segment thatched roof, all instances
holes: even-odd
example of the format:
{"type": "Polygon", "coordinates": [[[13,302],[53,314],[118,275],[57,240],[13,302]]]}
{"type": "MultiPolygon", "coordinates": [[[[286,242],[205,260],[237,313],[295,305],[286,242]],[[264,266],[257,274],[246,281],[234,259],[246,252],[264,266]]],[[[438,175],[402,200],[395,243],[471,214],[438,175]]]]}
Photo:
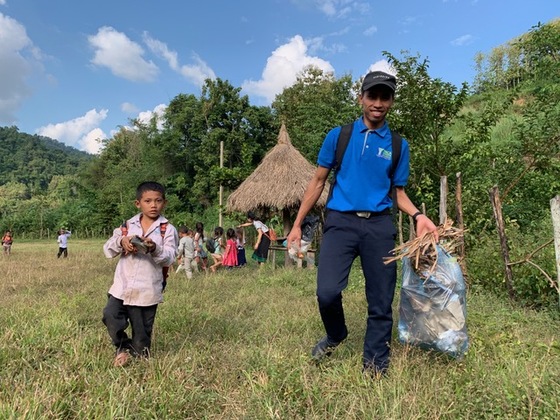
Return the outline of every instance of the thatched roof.
{"type": "MultiPolygon", "coordinates": [[[[316,170],[315,166],[305,159],[291,143],[286,127],[282,124],[278,137],[277,145],[267,153],[261,162],[251,175],[230,195],[227,201],[227,210],[243,212],[263,207],[273,207],[280,209],[299,206],[305,190],[316,170]]],[[[330,186],[328,182],[317,204],[319,206],[325,206],[330,186]]]]}

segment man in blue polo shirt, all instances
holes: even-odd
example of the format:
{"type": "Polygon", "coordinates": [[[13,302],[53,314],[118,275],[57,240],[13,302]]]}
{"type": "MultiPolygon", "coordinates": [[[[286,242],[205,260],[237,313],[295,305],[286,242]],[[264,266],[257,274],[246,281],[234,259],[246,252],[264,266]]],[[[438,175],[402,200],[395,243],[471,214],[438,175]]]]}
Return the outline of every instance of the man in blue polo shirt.
{"type": "MultiPolygon", "coordinates": [[[[359,255],[365,279],[368,313],[366,333],[364,341],[363,362],[364,371],[373,373],[376,377],[385,373],[389,364],[392,323],[392,306],[396,282],[396,263],[385,265],[384,260],[395,246],[396,230],[391,217],[392,200],[391,195],[392,135],[385,118],[393,103],[397,79],[392,75],[378,70],[367,74],[363,81],[359,100],[363,113],[362,117],[355,121],[348,146],[336,174],[336,180],[326,207],[328,211],[325,222],[317,278],[317,295],[319,310],[327,335],[319,340],[312,351],[312,357],[318,361],[327,356],[346,338],[348,333],[345,321],[342,300],[342,291],[348,286],[348,276],[354,259],[359,255]]],[[[317,202],[324,188],[329,172],[335,166],[337,141],[342,127],[336,127],[327,134],[319,153],[316,171],[306,190],[293,227],[288,237],[288,248],[293,241],[298,245],[301,240],[301,225],[304,218],[317,202]]],[[[403,138],[400,159],[394,171],[393,179],[399,210],[414,217],[418,237],[430,231],[438,234],[434,223],[417,209],[404,190],[409,174],[409,145],[403,138]]]]}

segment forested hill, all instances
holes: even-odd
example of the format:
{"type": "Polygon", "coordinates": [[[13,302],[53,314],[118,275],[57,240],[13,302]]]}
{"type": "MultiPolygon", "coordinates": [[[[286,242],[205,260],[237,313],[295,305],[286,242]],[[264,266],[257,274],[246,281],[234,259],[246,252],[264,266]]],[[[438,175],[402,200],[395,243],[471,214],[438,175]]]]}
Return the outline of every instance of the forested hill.
{"type": "Polygon", "coordinates": [[[0,186],[10,182],[14,182],[26,185],[32,191],[40,191],[46,189],[54,175],[67,175],[76,174],[82,164],[92,159],[92,155],[86,153],[65,145],[55,140],[46,137],[18,132],[17,127],[0,127],[0,186]]]}

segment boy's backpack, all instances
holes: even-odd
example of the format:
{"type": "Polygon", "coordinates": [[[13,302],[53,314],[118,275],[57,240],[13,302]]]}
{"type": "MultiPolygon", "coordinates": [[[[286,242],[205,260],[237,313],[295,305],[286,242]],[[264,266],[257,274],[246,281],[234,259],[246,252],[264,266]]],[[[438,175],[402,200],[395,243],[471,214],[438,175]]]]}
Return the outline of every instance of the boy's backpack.
{"type": "MultiPolygon", "coordinates": [[[[352,134],[354,123],[350,123],[341,127],[337,143],[335,155],[335,162],[333,168],[334,174],[334,178],[329,191],[329,200],[332,194],[334,185],[336,181],[336,177],[337,173],[340,168],[343,158],[352,134]]],[[[398,212],[398,208],[396,190],[393,184],[393,176],[401,156],[402,142],[402,137],[395,131],[391,130],[392,140],[392,162],[389,174],[391,181],[391,191],[390,191],[393,203],[393,212],[395,216],[398,212]]]]}
{"type": "Polygon", "coordinates": [[[206,248],[209,253],[214,253],[216,249],[216,240],[212,238],[209,238],[206,242],[206,248]]]}
{"type": "MultiPolygon", "coordinates": [[[[163,280],[162,283],[162,293],[165,289],[167,284],[167,279],[169,275],[169,266],[163,266],[162,269],[163,280]]],[[[163,222],[161,223],[160,224],[160,233],[163,241],[166,231],[168,223],[167,222],[163,222]]],[[[123,236],[127,236],[128,234],[128,221],[125,221],[121,226],[121,231],[123,236]]]]}

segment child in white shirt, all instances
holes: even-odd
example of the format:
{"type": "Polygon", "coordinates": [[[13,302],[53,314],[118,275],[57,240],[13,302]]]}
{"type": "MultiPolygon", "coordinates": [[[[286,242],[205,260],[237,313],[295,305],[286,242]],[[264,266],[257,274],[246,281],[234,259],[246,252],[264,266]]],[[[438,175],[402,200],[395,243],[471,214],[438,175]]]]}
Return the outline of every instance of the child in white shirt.
{"type": "Polygon", "coordinates": [[[141,212],[127,221],[122,227],[114,230],[113,235],[104,245],[104,253],[107,258],[121,257],[115,271],[113,284],[109,290],[108,302],[103,311],[103,321],[116,348],[116,356],[113,364],[118,367],[127,364],[130,355],[149,357],[152,331],[158,304],[163,301],[163,290],[166,274],[165,269],[172,265],[176,256],[178,239],[176,230],[161,213],[166,204],[164,186],[155,182],[146,182],[139,185],[136,192],[136,206],[141,212]],[[126,329],[130,323],[132,330],[132,337],[127,336],[126,329]]]}
{"type": "Polygon", "coordinates": [[[61,255],[63,255],[63,258],[67,258],[68,255],[67,246],[68,239],[71,235],[71,231],[63,229],[60,229],[59,232],[58,239],[57,237],[57,242],[59,246],[59,250],[57,254],[57,258],[60,258],[61,255]]]}
{"type": "Polygon", "coordinates": [[[195,249],[194,234],[193,230],[181,225],[178,230],[180,239],[178,250],[178,259],[179,265],[176,271],[177,274],[182,270],[184,270],[188,279],[191,279],[193,275],[193,269],[198,272],[198,265],[195,259],[195,249]]]}

